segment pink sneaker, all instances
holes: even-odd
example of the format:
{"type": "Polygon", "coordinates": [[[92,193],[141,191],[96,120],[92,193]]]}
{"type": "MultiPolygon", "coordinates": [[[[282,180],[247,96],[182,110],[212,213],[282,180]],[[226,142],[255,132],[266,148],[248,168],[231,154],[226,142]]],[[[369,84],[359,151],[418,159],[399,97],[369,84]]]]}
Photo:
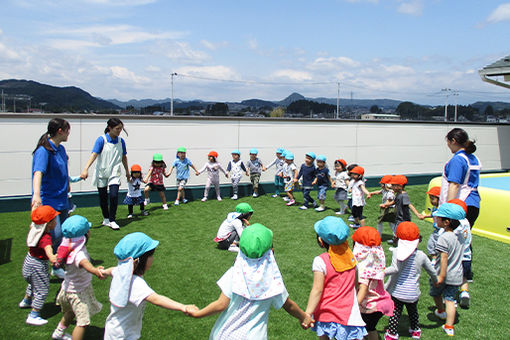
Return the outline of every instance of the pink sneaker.
{"type": "Polygon", "coordinates": [[[416,329],[412,330],[414,329],[409,328],[409,332],[410,336],[414,339],[420,339],[421,337],[421,330],[420,328],[416,329]]]}
{"type": "Polygon", "coordinates": [[[290,200],[287,204],[286,202],[286,206],[291,206],[295,204],[296,203],[295,200],[290,200]]]}
{"type": "Polygon", "coordinates": [[[399,339],[399,335],[398,334],[396,335],[389,334],[389,333],[387,330],[384,335],[384,340],[397,340],[399,339]]]}

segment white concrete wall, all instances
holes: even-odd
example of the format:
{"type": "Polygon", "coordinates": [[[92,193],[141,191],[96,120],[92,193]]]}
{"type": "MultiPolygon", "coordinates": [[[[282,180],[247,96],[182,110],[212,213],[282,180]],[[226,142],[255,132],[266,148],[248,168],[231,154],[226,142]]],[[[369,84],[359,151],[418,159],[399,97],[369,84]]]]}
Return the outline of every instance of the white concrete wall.
{"type": "MultiPolygon", "coordinates": [[[[444,164],[451,156],[444,139],[447,132],[454,127],[464,128],[477,142],[477,154],[481,160],[485,170],[510,169],[510,157],[505,154],[510,145],[510,126],[498,125],[458,125],[429,123],[311,120],[303,121],[279,119],[224,119],[121,116],[129,135],[121,135],[126,140],[129,164],[139,163],[145,172],[150,164],[154,152],[161,152],[168,166],[174,160],[176,147],[186,146],[189,157],[198,169],[207,161],[207,152],[215,149],[219,154],[219,161],[226,167],[231,151],[237,148],[241,149],[243,161],[248,159],[248,150],[253,147],[258,148],[260,157],[266,165],[274,159],[276,147],[283,147],[294,152],[297,166],[303,162],[304,154],[309,151],[326,155],[331,168],[334,159],[341,157],[349,163],[357,163],[365,167],[366,176],[377,176],[389,173],[419,174],[441,172],[444,164]]],[[[17,115],[1,114],[0,119],[0,196],[23,195],[31,193],[31,170],[32,152],[40,136],[46,129],[48,121],[57,115],[17,115]]],[[[103,133],[108,117],[80,115],[58,115],[70,122],[71,132],[68,142],[64,143],[70,159],[70,176],[79,175],[90,154],[95,139],[103,133]]],[[[71,185],[74,192],[94,190],[90,180],[71,185]]],[[[206,173],[198,177],[192,176],[188,184],[196,185],[205,183],[206,173]]],[[[273,181],[274,168],[263,174],[261,181],[273,181]]],[[[167,186],[175,186],[175,176],[165,180],[167,186]]],[[[223,176],[222,183],[230,183],[223,176]]],[[[124,180],[122,188],[128,188],[124,180]]]]}

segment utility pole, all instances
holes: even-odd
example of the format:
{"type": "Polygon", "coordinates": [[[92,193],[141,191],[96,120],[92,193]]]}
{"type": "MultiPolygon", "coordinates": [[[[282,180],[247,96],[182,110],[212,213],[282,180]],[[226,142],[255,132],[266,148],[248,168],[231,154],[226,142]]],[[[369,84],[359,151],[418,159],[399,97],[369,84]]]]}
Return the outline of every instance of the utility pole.
{"type": "Polygon", "coordinates": [[[170,116],[173,116],[173,110],[174,92],[174,76],[177,76],[177,73],[173,72],[175,73],[171,73],[171,95],[170,112],[170,116]]]}
{"type": "Polygon", "coordinates": [[[444,88],[441,90],[444,94],[445,92],[445,109],[444,116],[444,120],[446,123],[448,119],[447,118],[448,99],[448,98],[450,94],[451,90],[452,89],[446,88],[444,88]]]}
{"type": "Polygon", "coordinates": [[[457,114],[458,110],[457,109],[458,105],[457,100],[458,102],[457,96],[458,98],[459,94],[457,91],[454,91],[452,95],[455,97],[455,106],[454,117],[454,121],[457,122],[457,114]]]}
{"type": "Polygon", "coordinates": [[[339,119],[340,114],[339,113],[340,105],[339,107],[340,95],[340,82],[337,82],[337,106],[336,115],[336,119],[339,119]]]}

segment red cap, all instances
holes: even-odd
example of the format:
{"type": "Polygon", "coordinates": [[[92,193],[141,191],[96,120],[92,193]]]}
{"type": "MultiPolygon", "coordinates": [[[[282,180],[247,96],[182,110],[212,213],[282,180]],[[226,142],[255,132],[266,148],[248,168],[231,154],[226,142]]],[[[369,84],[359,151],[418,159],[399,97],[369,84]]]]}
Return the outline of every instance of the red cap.
{"type": "Polygon", "coordinates": [[[352,237],[353,241],[354,241],[361,244],[372,247],[373,246],[380,246],[381,244],[381,238],[378,232],[375,228],[368,226],[364,226],[359,228],[353,233],[352,237]]]}
{"type": "Polygon", "coordinates": [[[141,170],[142,170],[140,165],[136,164],[135,164],[131,166],[131,172],[141,172],[141,170]]]}
{"type": "Polygon", "coordinates": [[[42,205],[32,211],[31,216],[32,221],[36,224],[43,224],[47,223],[61,213],[56,211],[51,206],[47,205],[42,205]]]}
{"type": "Polygon", "coordinates": [[[351,170],[349,171],[352,173],[358,174],[362,176],[364,175],[364,168],[360,166],[357,166],[355,167],[351,170]]]}
{"type": "Polygon", "coordinates": [[[419,230],[416,224],[412,222],[406,221],[404,221],[399,224],[396,230],[396,235],[399,239],[412,241],[418,239],[420,235],[419,230]]]}
{"type": "Polygon", "coordinates": [[[218,157],[218,153],[215,151],[210,151],[208,155],[209,157],[213,156],[212,157],[216,158],[218,157]]]}
{"type": "Polygon", "coordinates": [[[347,164],[345,160],[343,159],[339,159],[335,160],[335,162],[339,162],[340,163],[345,167],[347,166],[347,164]]]}
{"type": "Polygon", "coordinates": [[[402,185],[402,186],[407,184],[407,178],[403,175],[394,175],[396,176],[392,176],[390,183],[391,184],[393,184],[402,185]]]}
{"type": "Polygon", "coordinates": [[[463,201],[459,199],[453,199],[451,200],[450,200],[446,203],[451,203],[461,206],[464,210],[466,214],[467,212],[467,204],[463,201]]]}
{"type": "Polygon", "coordinates": [[[392,175],[386,175],[382,177],[380,181],[380,184],[389,184],[392,178],[392,175]]]}
{"type": "Polygon", "coordinates": [[[431,188],[427,191],[427,194],[438,197],[440,196],[441,188],[440,186],[435,186],[431,188]]]}

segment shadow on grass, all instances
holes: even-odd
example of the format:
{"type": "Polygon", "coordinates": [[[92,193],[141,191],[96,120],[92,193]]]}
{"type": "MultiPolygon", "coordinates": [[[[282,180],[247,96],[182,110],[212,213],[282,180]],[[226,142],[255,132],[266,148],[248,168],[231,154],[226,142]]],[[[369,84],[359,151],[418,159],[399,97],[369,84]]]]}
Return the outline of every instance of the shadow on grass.
{"type": "Polygon", "coordinates": [[[46,302],[43,306],[42,310],[41,311],[41,317],[44,319],[48,319],[60,313],[62,311],[61,310],[60,306],[58,306],[53,302],[46,302]]]}
{"type": "MultiPolygon", "coordinates": [[[[434,310],[437,308],[433,305],[428,307],[429,313],[427,313],[427,319],[432,322],[435,322],[435,324],[429,325],[421,325],[421,328],[425,328],[430,329],[440,328],[445,322],[445,320],[440,319],[434,314],[434,310]]],[[[456,313],[454,324],[458,324],[459,322],[459,315],[460,314],[456,313]]]]}
{"type": "Polygon", "coordinates": [[[86,328],[85,335],[84,339],[103,339],[104,337],[104,328],[99,327],[95,326],[90,326],[90,325],[86,328]]]}

